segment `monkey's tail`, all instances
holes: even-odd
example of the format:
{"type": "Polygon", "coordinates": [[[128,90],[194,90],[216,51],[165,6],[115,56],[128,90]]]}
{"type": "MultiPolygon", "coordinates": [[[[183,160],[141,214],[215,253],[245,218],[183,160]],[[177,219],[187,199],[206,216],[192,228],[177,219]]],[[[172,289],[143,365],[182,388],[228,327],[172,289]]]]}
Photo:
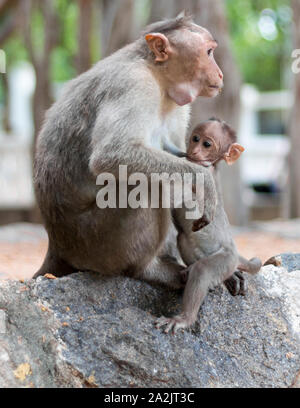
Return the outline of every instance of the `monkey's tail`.
{"type": "Polygon", "coordinates": [[[258,258],[253,258],[249,260],[248,260],[241,256],[239,256],[239,264],[238,268],[239,270],[247,272],[251,274],[255,274],[258,273],[262,266],[262,263],[260,259],[258,258]]]}
{"type": "Polygon", "coordinates": [[[33,279],[35,279],[39,276],[43,276],[47,274],[49,274],[53,275],[57,277],[62,277],[70,274],[76,272],[76,269],[71,266],[66,262],[55,254],[55,252],[49,247],[44,261],[40,269],[34,274],[33,279]]]}

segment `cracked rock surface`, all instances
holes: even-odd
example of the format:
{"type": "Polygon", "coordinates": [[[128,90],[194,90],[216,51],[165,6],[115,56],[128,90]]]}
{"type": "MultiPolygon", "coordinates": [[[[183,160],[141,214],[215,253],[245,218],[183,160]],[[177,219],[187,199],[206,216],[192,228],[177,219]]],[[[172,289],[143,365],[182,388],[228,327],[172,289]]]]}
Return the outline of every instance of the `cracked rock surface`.
{"type": "Polygon", "coordinates": [[[36,281],[0,281],[0,387],[295,387],[299,386],[300,356],[300,270],[288,272],[285,268],[268,265],[255,277],[249,277],[249,292],[246,297],[231,297],[224,287],[219,287],[209,293],[200,310],[196,324],[191,329],[168,336],[153,326],[156,316],[171,315],[180,309],[182,292],[171,291],[128,278],[109,278],[93,273],[78,273],[62,279],[52,279],[40,278],[36,281]]]}

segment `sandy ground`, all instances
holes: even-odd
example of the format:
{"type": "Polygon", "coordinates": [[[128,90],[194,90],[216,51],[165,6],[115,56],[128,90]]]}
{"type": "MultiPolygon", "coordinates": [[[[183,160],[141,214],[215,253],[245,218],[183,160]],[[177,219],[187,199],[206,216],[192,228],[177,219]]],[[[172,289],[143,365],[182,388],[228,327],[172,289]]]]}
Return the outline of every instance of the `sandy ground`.
{"type": "Polygon", "coordinates": [[[38,270],[42,263],[47,250],[47,241],[42,241],[39,243],[0,243],[0,279],[24,279],[31,278],[34,273],[38,270]]]}
{"type": "MultiPolygon", "coordinates": [[[[29,230],[25,227],[15,230],[11,235],[11,230],[0,228],[0,279],[24,279],[31,278],[34,273],[38,270],[42,263],[47,249],[47,239],[44,233],[35,230],[33,231],[29,230]]],[[[264,262],[272,256],[285,252],[300,252],[300,238],[295,239],[281,237],[276,233],[253,231],[246,231],[235,234],[235,239],[239,250],[242,255],[248,258],[256,256],[260,257],[264,262]]]]}

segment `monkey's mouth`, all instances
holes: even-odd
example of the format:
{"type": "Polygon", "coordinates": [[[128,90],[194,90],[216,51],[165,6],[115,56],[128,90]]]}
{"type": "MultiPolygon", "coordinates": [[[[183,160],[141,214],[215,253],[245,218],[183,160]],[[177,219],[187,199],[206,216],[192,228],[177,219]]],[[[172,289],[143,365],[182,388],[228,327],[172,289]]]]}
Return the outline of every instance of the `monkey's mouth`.
{"type": "Polygon", "coordinates": [[[209,167],[213,164],[210,161],[206,160],[201,160],[200,158],[200,161],[197,157],[193,158],[192,156],[188,156],[188,154],[186,157],[188,161],[190,161],[196,164],[200,165],[204,167],[209,167]]]}
{"type": "Polygon", "coordinates": [[[214,90],[217,91],[220,95],[222,92],[223,88],[223,84],[219,85],[208,85],[208,88],[212,89],[210,90],[214,90]]]}

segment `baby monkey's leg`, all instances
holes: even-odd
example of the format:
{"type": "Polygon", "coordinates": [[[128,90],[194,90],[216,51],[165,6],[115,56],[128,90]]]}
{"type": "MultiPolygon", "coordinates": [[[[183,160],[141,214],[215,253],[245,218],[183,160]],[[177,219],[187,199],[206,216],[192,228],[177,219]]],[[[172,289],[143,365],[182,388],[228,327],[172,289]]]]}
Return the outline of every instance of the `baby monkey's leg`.
{"type": "Polygon", "coordinates": [[[214,286],[223,282],[224,276],[228,276],[228,271],[233,270],[236,266],[236,257],[231,255],[227,251],[223,249],[216,254],[200,260],[189,267],[188,281],[185,287],[183,299],[183,311],[178,315],[171,318],[161,317],[156,322],[156,327],[159,328],[166,325],[165,332],[167,334],[170,330],[174,333],[181,328],[186,328],[192,325],[196,320],[199,309],[207,293],[209,288],[214,286]]]}
{"type": "Polygon", "coordinates": [[[209,286],[209,271],[198,262],[189,267],[188,280],[184,290],[183,303],[183,311],[178,315],[171,318],[161,317],[156,322],[156,327],[159,328],[166,325],[165,332],[167,334],[170,330],[174,333],[181,328],[186,328],[192,325],[196,320],[198,311],[207,293],[209,286]]]}

